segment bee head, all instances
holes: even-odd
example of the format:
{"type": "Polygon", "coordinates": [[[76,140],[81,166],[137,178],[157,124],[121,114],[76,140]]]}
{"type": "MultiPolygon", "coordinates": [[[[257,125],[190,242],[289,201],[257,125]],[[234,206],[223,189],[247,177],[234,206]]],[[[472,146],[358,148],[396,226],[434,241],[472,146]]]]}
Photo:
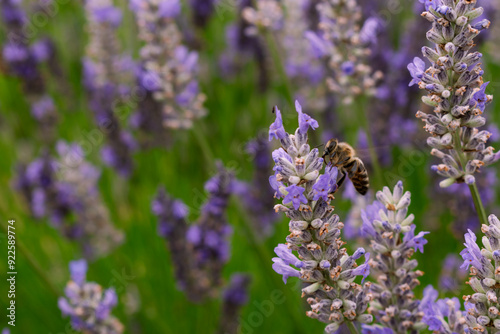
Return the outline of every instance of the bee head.
{"type": "Polygon", "coordinates": [[[338,140],[336,139],[330,139],[325,146],[325,149],[322,157],[325,158],[325,156],[329,155],[333,152],[334,152],[338,145],[338,140]]]}

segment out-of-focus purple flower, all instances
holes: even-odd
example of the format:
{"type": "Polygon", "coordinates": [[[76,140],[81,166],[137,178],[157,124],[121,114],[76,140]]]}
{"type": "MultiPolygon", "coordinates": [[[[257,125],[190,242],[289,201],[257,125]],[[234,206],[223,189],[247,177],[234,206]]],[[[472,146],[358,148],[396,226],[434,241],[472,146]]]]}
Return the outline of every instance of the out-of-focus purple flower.
{"type": "Polygon", "coordinates": [[[55,159],[46,154],[19,171],[17,185],[30,205],[35,218],[47,218],[53,226],[69,239],[78,241],[84,251],[85,257],[93,258],[107,254],[118,245],[123,242],[124,235],[112,225],[107,208],[104,205],[97,186],[100,174],[99,170],[85,160],[81,147],[75,144],[69,144],[61,141],[57,143],[58,158],[55,159]]]}
{"type": "Polygon", "coordinates": [[[118,300],[115,291],[111,288],[103,291],[101,286],[96,283],[86,282],[87,262],[84,260],[70,262],[70,269],[72,281],[69,281],[65,289],[66,298],[61,296],[58,301],[58,305],[62,312],[63,316],[70,316],[73,329],[91,333],[101,333],[118,334],[123,333],[124,327],[117,318],[111,315],[112,308],[116,307],[118,300]]]}
{"type": "Polygon", "coordinates": [[[222,299],[223,303],[222,307],[221,318],[219,322],[219,333],[237,333],[240,326],[239,315],[243,306],[248,303],[249,297],[249,291],[248,291],[251,279],[249,275],[236,273],[232,275],[229,283],[225,288],[222,295],[222,299]]]}
{"type": "Polygon", "coordinates": [[[327,65],[330,72],[326,80],[327,85],[330,90],[338,95],[343,104],[351,104],[358,95],[371,96],[376,94],[376,85],[382,76],[381,72],[372,70],[367,58],[370,53],[369,47],[376,41],[376,36],[381,26],[376,18],[370,18],[366,21],[362,22],[361,8],[356,0],[348,1],[319,1],[316,7],[319,15],[318,32],[309,31],[305,36],[311,44],[312,53],[322,58],[327,65]]]}
{"type": "Polygon", "coordinates": [[[203,106],[205,96],[198,90],[197,75],[197,63],[198,57],[196,52],[190,52],[182,43],[182,35],[175,20],[181,10],[180,0],[167,0],[157,3],[152,0],[131,1],[139,30],[139,36],[144,43],[140,51],[141,61],[141,68],[137,73],[137,80],[141,87],[145,89],[146,98],[142,99],[138,106],[138,128],[151,138],[148,144],[158,146],[164,145],[168,140],[166,133],[167,128],[184,129],[192,127],[193,121],[205,115],[206,111],[203,106]]]}
{"type": "Polygon", "coordinates": [[[196,25],[200,27],[205,27],[217,6],[221,6],[221,11],[226,11],[231,9],[225,8],[231,6],[236,6],[231,3],[224,2],[219,5],[219,0],[190,0],[190,5],[192,9],[193,20],[196,25]]]}
{"type": "Polygon", "coordinates": [[[219,173],[205,184],[205,189],[208,193],[208,198],[201,210],[201,214],[197,221],[188,227],[187,220],[187,207],[180,201],[171,199],[162,189],[152,203],[152,211],[159,218],[158,233],[167,239],[172,255],[178,287],[185,292],[191,301],[200,302],[213,295],[220,287],[222,283],[222,270],[230,255],[230,246],[228,238],[232,231],[226,220],[225,213],[230,197],[234,190],[234,176],[219,164],[219,173]]]}
{"type": "Polygon", "coordinates": [[[455,254],[450,254],[444,259],[443,263],[441,273],[440,272],[439,284],[440,291],[445,292],[451,292],[455,293],[459,291],[461,286],[463,285],[466,280],[467,272],[465,269],[460,268],[463,262],[460,257],[455,254]]]}

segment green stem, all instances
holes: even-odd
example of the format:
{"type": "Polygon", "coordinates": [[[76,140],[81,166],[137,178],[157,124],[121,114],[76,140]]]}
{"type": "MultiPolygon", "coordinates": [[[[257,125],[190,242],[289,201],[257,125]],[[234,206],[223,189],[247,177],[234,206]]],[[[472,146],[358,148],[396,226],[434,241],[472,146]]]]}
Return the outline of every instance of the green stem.
{"type": "Polygon", "coordinates": [[[488,223],[487,216],[480,196],[476,183],[471,184],[473,185],[469,185],[469,187],[474,203],[476,210],[477,213],[481,224],[483,224],[487,225],[488,223]]]}
{"type": "Polygon", "coordinates": [[[375,175],[375,182],[373,182],[373,189],[381,189],[384,182],[383,178],[382,169],[380,165],[373,138],[369,124],[368,119],[368,114],[367,109],[364,103],[363,99],[358,99],[357,106],[359,117],[362,123],[363,130],[365,131],[367,138],[368,146],[371,162],[375,175]]]}
{"type": "Polygon", "coordinates": [[[285,89],[285,97],[292,107],[294,104],[293,89],[290,81],[288,77],[279,51],[277,46],[278,44],[272,33],[268,31],[264,31],[263,33],[265,37],[266,43],[270,51],[273,62],[275,67],[278,71],[280,78],[281,82],[285,89]]]}
{"type": "Polygon", "coordinates": [[[352,334],[359,334],[359,332],[354,324],[355,323],[349,322],[351,321],[347,321],[345,322],[351,333],[352,334]]]}
{"type": "Polygon", "coordinates": [[[192,131],[199,145],[203,155],[209,166],[213,166],[214,157],[213,153],[209,145],[204,132],[199,126],[195,126],[192,131]]]}
{"type": "MultiPolygon", "coordinates": [[[[28,250],[21,241],[16,238],[16,248],[24,257],[32,268],[37,274],[45,284],[49,291],[57,298],[61,295],[58,290],[51,281],[46,274],[46,271],[43,270],[28,250]]],[[[8,229],[3,223],[0,224],[1,228],[6,235],[8,235],[8,229]]]]}
{"type": "MultiPolygon", "coordinates": [[[[469,185],[469,187],[474,204],[479,220],[481,224],[488,224],[487,215],[485,211],[483,203],[477,187],[476,183],[469,185]]],[[[462,143],[460,137],[459,130],[456,130],[453,135],[454,137],[454,147],[460,161],[461,166],[464,171],[467,162],[463,152],[462,143]]]]}

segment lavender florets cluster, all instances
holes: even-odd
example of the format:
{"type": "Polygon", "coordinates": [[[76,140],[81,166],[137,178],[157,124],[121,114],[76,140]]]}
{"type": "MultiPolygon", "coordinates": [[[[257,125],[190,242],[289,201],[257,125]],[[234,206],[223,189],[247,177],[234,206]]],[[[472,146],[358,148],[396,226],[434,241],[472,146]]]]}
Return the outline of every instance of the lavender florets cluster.
{"type": "Polygon", "coordinates": [[[17,185],[28,201],[33,215],[37,218],[45,218],[65,236],[80,243],[86,258],[93,258],[107,254],[113,249],[123,242],[124,236],[122,232],[115,229],[110,220],[109,213],[101,198],[97,184],[100,174],[99,170],[83,159],[84,155],[82,149],[77,145],[60,142],[56,145],[59,156],[56,160],[47,154],[22,169],[17,181],[17,185]]]}
{"type": "Polygon", "coordinates": [[[408,215],[408,210],[411,200],[411,193],[403,191],[403,183],[399,181],[392,192],[386,187],[376,194],[377,200],[362,213],[363,224],[362,231],[365,236],[371,239],[371,247],[373,256],[370,263],[377,278],[378,283],[371,286],[371,291],[374,295],[374,300],[370,305],[370,313],[374,314],[379,323],[397,333],[415,333],[426,327],[421,321],[422,315],[418,308],[419,300],[415,299],[414,288],[420,284],[418,279],[424,273],[416,269],[419,262],[411,258],[417,250],[423,253],[423,247],[427,242],[423,236],[429,232],[420,232],[415,235],[414,214],[408,215]]]}
{"type": "Polygon", "coordinates": [[[31,44],[26,32],[25,25],[28,19],[26,14],[19,0],[2,0],[0,3],[0,9],[6,29],[7,40],[2,51],[2,57],[11,73],[17,76],[22,80],[24,92],[27,94],[31,107],[31,114],[37,121],[40,127],[40,132],[44,140],[52,141],[55,130],[55,126],[57,122],[57,112],[52,98],[47,94],[45,82],[40,67],[40,63],[45,62],[52,52],[49,49],[50,40],[46,39],[37,41],[31,44]]]}
{"type": "Polygon", "coordinates": [[[474,38],[491,24],[486,18],[479,21],[474,20],[484,13],[482,7],[475,8],[477,1],[463,0],[458,1],[448,0],[438,0],[436,1],[426,1],[426,11],[421,15],[432,22],[432,28],[427,33],[427,39],[435,44],[435,48],[423,47],[422,52],[432,65],[426,70],[424,61],[417,57],[408,67],[413,79],[409,85],[417,84],[429,93],[421,100],[435,110],[431,114],[420,111],[416,115],[426,123],[425,128],[431,135],[427,142],[433,149],[431,154],[442,160],[441,164],[433,166],[432,169],[445,178],[439,185],[446,187],[456,182],[464,182],[470,185],[475,183],[474,175],[483,166],[491,164],[500,158],[493,148],[485,146],[491,134],[487,131],[477,129],[485,125],[486,120],[482,115],[487,104],[492,101],[492,96],[485,93],[488,83],[483,83],[481,63],[482,53],[470,51],[474,46],[474,38]]]}
{"type": "Polygon", "coordinates": [[[270,127],[270,139],[275,138],[279,140],[282,147],[273,152],[273,158],[276,164],[275,173],[269,180],[275,192],[275,197],[284,201],[274,207],[277,212],[284,212],[289,219],[290,234],[286,239],[287,243],[274,248],[278,257],[274,258],[273,269],[284,277],[285,284],[289,277],[299,277],[303,284],[302,292],[311,308],[306,315],[327,324],[325,333],[335,333],[344,322],[355,322],[368,323],[372,321],[372,316],[366,313],[371,296],[368,283],[361,285],[354,282],[357,276],[367,277],[369,273],[369,254],[362,248],[357,249],[353,255],[349,256],[340,237],[343,225],[330,204],[332,198],[330,194],[336,190],[337,168],[327,167],[322,175],[320,172],[323,168],[323,160],[320,156],[317,148],[311,149],[308,143],[308,128],[316,129],[319,123],[303,112],[301,106],[296,102],[297,111],[299,115],[299,127],[293,136],[285,132],[280,111],[275,107],[276,120],[270,127]],[[356,261],[364,255],[367,261],[358,267],[356,261]]]}
{"type": "Polygon", "coordinates": [[[468,269],[470,266],[470,277],[467,284],[476,292],[472,295],[464,296],[466,312],[465,318],[468,329],[467,333],[476,334],[487,332],[491,328],[495,333],[500,331],[500,307],[498,299],[500,291],[499,285],[500,279],[500,220],[494,215],[488,217],[488,225],[485,224],[480,228],[485,235],[482,239],[483,248],[478,247],[476,235],[470,230],[465,236],[465,248],[461,253],[464,260],[463,267],[468,269]]]}
{"type": "Polygon", "coordinates": [[[239,320],[240,311],[243,306],[248,303],[249,295],[248,287],[251,281],[250,276],[243,274],[233,274],[229,283],[222,295],[222,315],[220,320],[218,333],[223,334],[237,334],[240,323],[239,320]]]}
{"type": "Polygon", "coordinates": [[[87,27],[90,37],[84,61],[84,79],[86,88],[90,97],[89,105],[93,110],[98,125],[106,129],[107,144],[103,147],[101,154],[104,162],[115,169],[121,174],[125,176],[129,175],[133,167],[131,153],[137,146],[131,134],[122,130],[120,121],[114,110],[122,98],[123,94],[129,90],[128,84],[132,82],[132,69],[134,65],[129,57],[120,54],[116,31],[122,20],[122,12],[108,0],[87,0],[85,5],[88,22],[87,27]]]}
{"type": "Polygon", "coordinates": [[[428,329],[436,333],[444,334],[463,333],[471,333],[465,325],[465,320],[464,313],[461,309],[461,305],[459,299],[455,297],[436,300],[438,296],[438,292],[431,286],[429,286],[424,289],[424,294],[419,308],[424,314],[422,321],[428,325],[428,329]]]}
{"type": "Polygon", "coordinates": [[[351,104],[355,97],[360,95],[371,96],[375,94],[377,81],[383,77],[381,72],[374,72],[367,62],[367,58],[370,54],[369,46],[375,38],[377,22],[373,20],[362,21],[362,12],[356,0],[321,0],[317,6],[320,18],[319,33],[308,32],[307,36],[316,55],[326,61],[331,72],[327,79],[327,85],[332,92],[339,94],[344,104],[351,104]]]}
{"type": "Polygon", "coordinates": [[[205,96],[200,92],[197,80],[198,54],[189,50],[182,43],[182,35],[175,21],[181,10],[180,0],[131,0],[131,7],[135,13],[139,30],[139,36],[145,44],[140,50],[141,62],[141,68],[138,72],[138,78],[139,84],[153,100],[144,99],[139,105],[139,112],[135,121],[137,125],[146,131],[151,116],[165,128],[181,129],[191,127],[194,120],[205,115],[206,111],[203,106],[205,96]]]}
{"type": "Polygon", "coordinates": [[[179,287],[183,290],[192,301],[198,302],[208,298],[215,297],[222,283],[222,270],[229,258],[230,248],[228,237],[232,232],[231,228],[226,220],[225,214],[230,197],[234,190],[234,176],[220,165],[218,174],[206,183],[205,188],[209,196],[201,210],[201,215],[196,223],[188,225],[187,220],[188,209],[181,201],[171,199],[162,190],[152,204],[153,213],[159,218],[159,234],[167,239],[172,255],[179,287]]]}
{"type": "Polygon", "coordinates": [[[111,315],[111,311],[118,304],[118,299],[115,290],[111,288],[103,291],[102,287],[96,283],[86,281],[87,265],[86,260],[72,261],[69,266],[71,279],[66,286],[65,291],[65,297],[59,298],[58,305],[63,315],[71,317],[71,322],[73,329],[91,334],[118,334],[123,333],[124,327],[117,318],[111,315]]]}

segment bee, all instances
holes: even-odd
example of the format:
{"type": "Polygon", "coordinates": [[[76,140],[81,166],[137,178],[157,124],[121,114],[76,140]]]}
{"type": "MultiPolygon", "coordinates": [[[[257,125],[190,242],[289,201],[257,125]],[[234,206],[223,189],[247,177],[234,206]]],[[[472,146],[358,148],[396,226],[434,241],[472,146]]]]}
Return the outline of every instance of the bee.
{"type": "Polygon", "coordinates": [[[340,142],[336,139],[332,139],[327,142],[323,155],[323,159],[330,162],[332,166],[337,167],[342,176],[337,183],[337,190],[341,186],[347,177],[351,180],[355,188],[360,194],[364,195],[367,193],[369,186],[369,179],[367,171],[361,159],[357,157],[354,149],[348,144],[344,142],[340,142]]]}

